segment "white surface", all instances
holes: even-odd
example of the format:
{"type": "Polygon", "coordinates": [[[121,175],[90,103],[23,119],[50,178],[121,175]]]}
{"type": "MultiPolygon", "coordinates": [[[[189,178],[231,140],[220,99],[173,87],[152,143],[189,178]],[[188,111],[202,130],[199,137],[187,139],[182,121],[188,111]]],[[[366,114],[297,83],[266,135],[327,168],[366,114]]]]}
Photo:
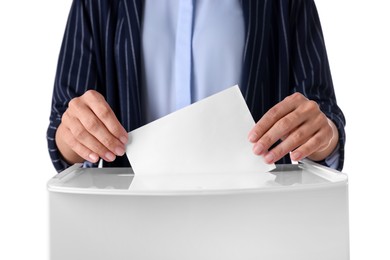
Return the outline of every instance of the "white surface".
{"type": "Polygon", "coordinates": [[[151,196],[136,197],[132,196],[77,195],[62,193],[51,194],[52,218],[51,224],[52,238],[52,260],[86,259],[103,260],[111,259],[164,260],[213,260],[217,259],[232,260],[242,259],[249,260],[265,259],[280,260],[298,259],[303,260],[327,260],[331,259],[348,260],[345,211],[345,200],[339,199],[346,195],[341,187],[319,192],[305,190],[291,193],[249,193],[237,195],[187,196],[167,196],[158,198],[151,196]]]}
{"type": "MultiPolygon", "coordinates": [[[[165,175],[170,180],[177,184],[156,191],[147,185],[135,192],[127,189],[128,183],[132,182],[130,170],[125,168],[109,169],[76,169],[57,176],[48,182],[50,203],[51,260],[86,259],[102,260],[111,259],[133,259],[144,260],[165,259],[169,260],[180,259],[213,259],[255,259],[289,260],[293,259],[310,260],[349,259],[348,232],[348,212],[347,177],[343,174],[307,165],[280,166],[271,173],[243,174],[234,174],[234,184],[227,181],[216,190],[213,185],[200,189],[195,186],[188,187],[188,182],[176,183],[177,179],[183,180],[183,176],[191,178],[191,175],[165,175]],[[249,178],[254,182],[246,183],[249,178]]],[[[155,185],[155,179],[147,178],[144,183],[155,185]]],[[[140,175],[146,178],[152,175],[140,175]]],[[[211,183],[200,182],[207,185],[211,183]]]]}
{"type": "Polygon", "coordinates": [[[238,86],[234,86],[195,103],[152,122],[128,133],[129,139],[126,149],[126,154],[136,175],[153,174],[187,174],[220,173],[266,172],[274,168],[274,164],[266,164],[262,156],[256,156],[252,151],[252,145],[247,138],[249,131],[254,127],[255,123],[238,86]]]}
{"type": "MultiPolygon", "coordinates": [[[[54,173],[46,148],[45,132],[47,127],[50,109],[50,101],[57,59],[71,0],[40,0],[32,1],[22,0],[20,1],[0,1],[0,79],[1,97],[0,108],[2,147],[0,154],[1,174],[0,204],[2,208],[0,219],[0,259],[18,260],[23,259],[48,259],[48,211],[46,182],[54,173]]],[[[388,235],[390,231],[389,189],[390,175],[387,165],[389,141],[387,137],[390,132],[388,121],[390,88],[390,66],[389,1],[385,0],[364,1],[360,0],[316,0],[324,31],[337,97],[347,117],[347,135],[346,159],[344,171],[349,174],[350,208],[351,260],[390,259],[390,252],[388,248],[388,235]]]]}

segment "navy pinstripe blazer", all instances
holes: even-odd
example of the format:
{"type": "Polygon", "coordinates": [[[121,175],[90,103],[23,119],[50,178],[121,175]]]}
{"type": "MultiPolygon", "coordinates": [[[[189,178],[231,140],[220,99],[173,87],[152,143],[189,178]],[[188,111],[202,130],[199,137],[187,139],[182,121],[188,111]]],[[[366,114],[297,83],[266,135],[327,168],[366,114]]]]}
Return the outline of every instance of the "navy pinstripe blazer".
{"type": "MultiPolygon", "coordinates": [[[[140,61],[141,47],[140,40],[143,0],[74,0],[70,12],[59,57],[54,86],[50,122],[47,132],[47,138],[50,156],[58,172],[69,166],[62,160],[55,144],[54,135],[69,102],[72,98],[82,95],[87,89],[94,89],[102,93],[127,131],[140,127],[143,123],[140,61]]],[[[340,154],[339,169],[343,167],[345,135],[345,119],[341,110],[337,105],[321,27],[314,0],[241,0],[244,15],[246,35],[244,53],[241,89],[251,113],[256,121],[270,108],[287,96],[297,91],[319,104],[321,109],[337,125],[340,135],[340,154]]],[[[129,166],[126,156],[117,158],[113,163],[104,164],[111,166],[129,166]]],[[[290,159],[286,157],[279,162],[287,163],[290,159]]]]}

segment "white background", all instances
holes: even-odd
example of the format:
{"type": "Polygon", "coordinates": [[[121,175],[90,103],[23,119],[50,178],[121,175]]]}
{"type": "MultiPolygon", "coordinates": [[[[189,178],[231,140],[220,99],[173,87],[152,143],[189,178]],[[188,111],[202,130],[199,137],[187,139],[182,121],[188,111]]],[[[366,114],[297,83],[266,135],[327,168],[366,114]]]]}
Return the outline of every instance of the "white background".
{"type": "MultiPolygon", "coordinates": [[[[0,259],[48,259],[48,209],[46,183],[55,173],[48,156],[45,136],[49,118],[52,89],[57,59],[71,0],[37,0],[33,1],[22,0],[18,1],[0,1],[0,127],[1,145],[0,164],[0,259]]],[[[390,259],[389,241],[390,229],[390,176],[388,151],[390,146],[389,137],[390,51],[390,8],[387,0],[316,0],[326,41],[338,101],[347,118],[347,134],[346,159],[344,171],[350,176],[350,231],[351,259],[390,259]]]]}

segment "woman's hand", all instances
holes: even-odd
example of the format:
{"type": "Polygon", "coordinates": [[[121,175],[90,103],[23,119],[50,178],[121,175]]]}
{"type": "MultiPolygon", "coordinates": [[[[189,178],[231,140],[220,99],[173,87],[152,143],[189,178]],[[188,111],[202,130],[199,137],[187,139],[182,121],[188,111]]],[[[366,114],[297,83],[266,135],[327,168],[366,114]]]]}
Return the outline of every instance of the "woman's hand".
{"type": "Polygon", "coordinates": [[[73,99],[70,101],[67,109],[63,115],[61,123],[58,128],[56,134],[56,143],[64,159],[69,163],[83,162],[85,160],[92,162],[97,162],[100,157],[107,161],[111,161],[115,160],[116,156],[122,156],[125,152],[125,145],[129,139],[126,131],[120,123],[112,110],[101,94],[93,90],[89,90],[81,96],[73,99]]]}
{"type": "Polygon", "coordinates": [[[300,93],[294,93],[273,107],[261,118],[250,132],[248,136],[249,141],[253,143],[253,152],[258,155],[263,155],[266,162],[271,163],[275,162],[290,152],[291,152],[291,159],[297,161],[307,157],[312,160],[317,161],[322,160],[331,154],[337,145],[338,141],[338,130],[332,121],[327,118],[325,114],[321,111],[317,103],[308,99],[300,93]],[[279,140],[281,141],[277,146],[269,150],[272,145],[279,140]]]}

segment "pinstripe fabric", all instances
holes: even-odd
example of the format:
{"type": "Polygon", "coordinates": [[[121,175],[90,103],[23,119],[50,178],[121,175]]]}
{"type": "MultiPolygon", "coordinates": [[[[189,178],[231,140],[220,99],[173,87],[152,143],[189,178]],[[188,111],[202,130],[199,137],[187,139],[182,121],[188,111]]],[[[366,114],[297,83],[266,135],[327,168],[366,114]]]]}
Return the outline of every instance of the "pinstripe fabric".
{"type": "MultiPolygon", "coordinates": [[[[102,93],[127,131],[137,128],[143,124],[140,96],[141,73],[140,68],[140,23],[142,15],[142,0],[74,0],[70,12],[60,53],[54,87],[50,123],[47,132],[47,138],[50,156],[58,172],[69,166],[60,157],[54,139],[55,133],[69,101],[74,97],[81,96],[87,89],[94,89],[102,93]]],[[[292,93],[298,91],[319,104],[322,111],[338,126],[340,137],[339,149],[340,153],[339,170],[343,167],[345,136],[345,119],[341,110],[337,105],[318,14],[313,0],[242,0],[246,32],[241,89],[252,115],[256,121],[271,107],[292,93]]],[[[125,155],[112,163],[105,163],[104,166],[130,166],[125,155]]],[[[285,157],[279,162],[288,163],[290,158],[285,157]]]]}

